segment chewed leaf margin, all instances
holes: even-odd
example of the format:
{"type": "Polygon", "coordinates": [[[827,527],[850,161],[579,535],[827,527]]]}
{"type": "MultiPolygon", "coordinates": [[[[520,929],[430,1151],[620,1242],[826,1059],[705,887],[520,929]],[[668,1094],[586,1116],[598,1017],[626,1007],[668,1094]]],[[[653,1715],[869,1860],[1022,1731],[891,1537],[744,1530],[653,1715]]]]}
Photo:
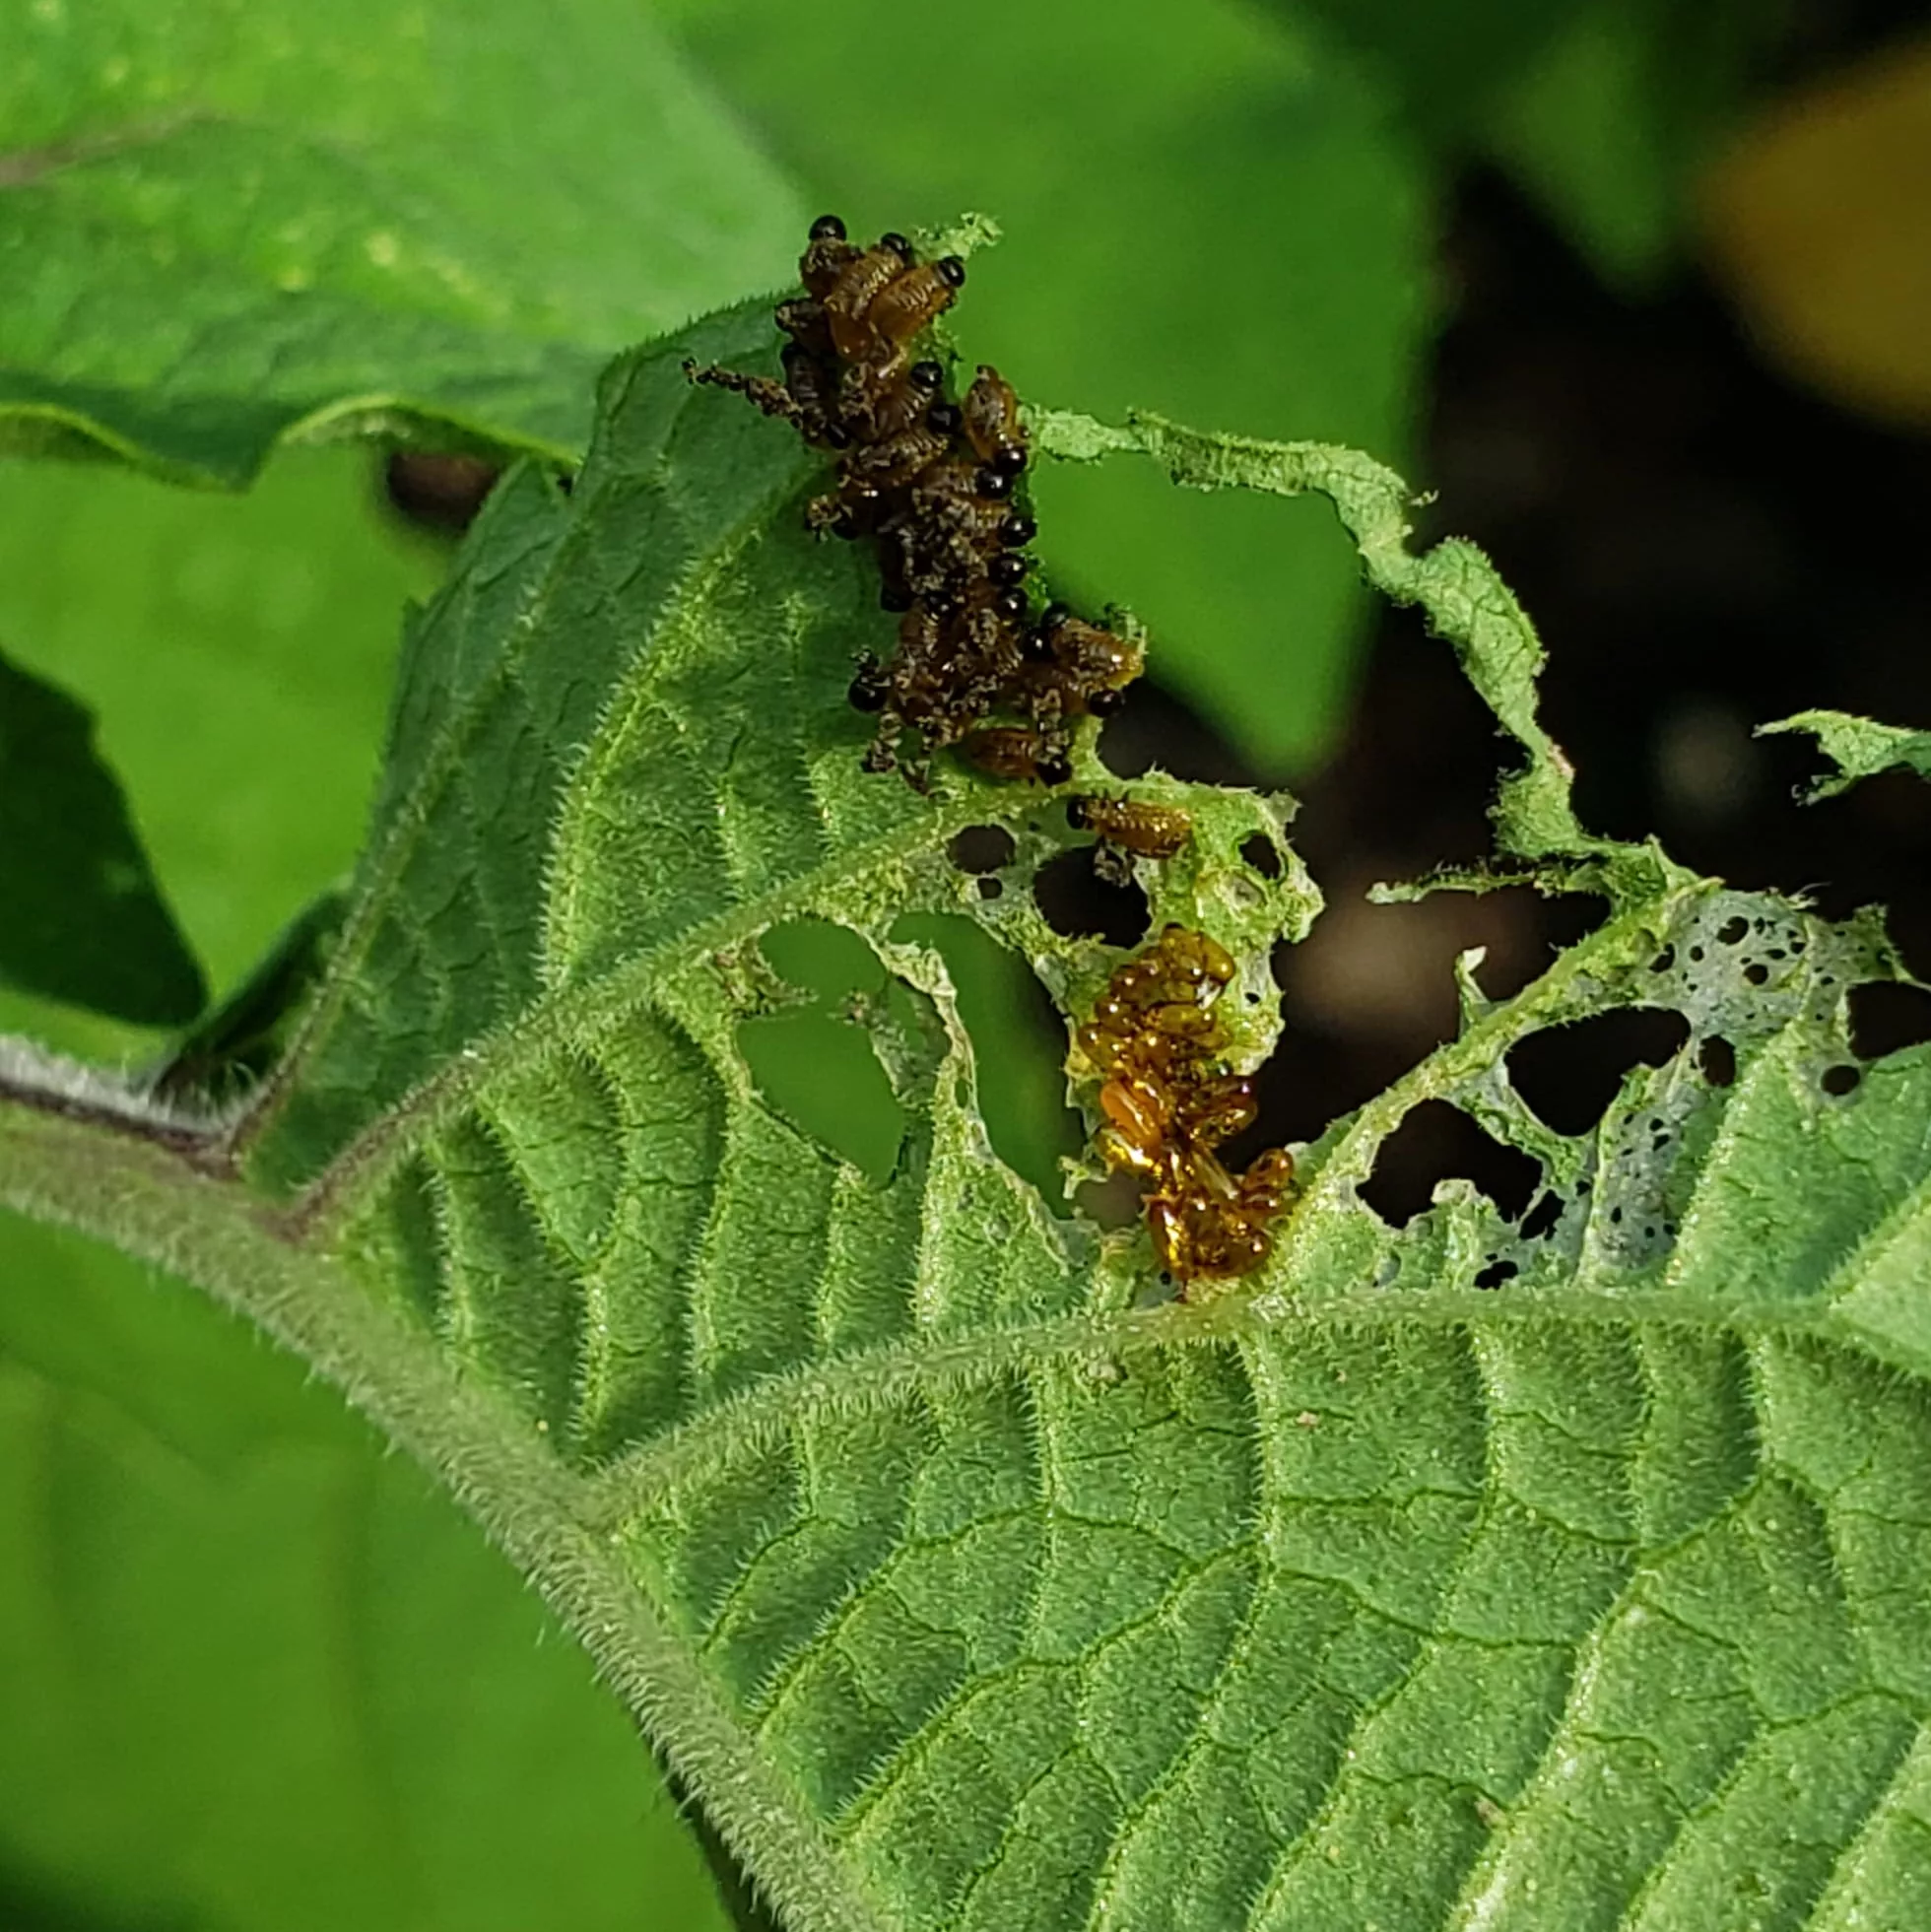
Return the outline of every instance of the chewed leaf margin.
{"type": "Polygon", "coordinates": [[[1413,499],[1401,477],[1368,456],[1343,446],[1316,442],[1280,442],[1193,431],[1147,412],[1129,412],[1124,428],[1105,425],[1074,413],[1045,410],[1032,415],[1037,446],[1047,457],[1085,462],[1119,453],[1143,454],[1161,464],[1178,487],[1200,490],[1232,489],[1285,497],[1320,496],[1331,503],[1359,554],[1367,580],[1394,603],[1421,607],[1433,633],[1451,644],[1472,687],[1526,756],[1521,767],[1503,777],[1493,812],[1498,846],[1506,856],[1551,863],[1543,876],[1571,890],[1600,892],[1618,900],[1639,899],[1688,880],[1652,840],[1633,845],[1590,834],[1575,817],[1571,800],[1572,766],[1540,722],[1537,681],[1546,656],[1531,620],[1482,551],[1462,538],[1447,538],[1419,553],[1409,547],[1413,499]]]}
{"type": "Polygon", "coordinates": [[[1931,733],[1891,726],[1839,711],[1815,708],[1758,728],[1758,735],[1805,732],[1816,738],[1821,752],[1838,767],[1837,775],[1818,778],[1804,793],[1808,802],[1820,802],[1840,795],[1858,781],[1897,768],[1909,769],[1921,777],[1931,778],[1931,733]]]}

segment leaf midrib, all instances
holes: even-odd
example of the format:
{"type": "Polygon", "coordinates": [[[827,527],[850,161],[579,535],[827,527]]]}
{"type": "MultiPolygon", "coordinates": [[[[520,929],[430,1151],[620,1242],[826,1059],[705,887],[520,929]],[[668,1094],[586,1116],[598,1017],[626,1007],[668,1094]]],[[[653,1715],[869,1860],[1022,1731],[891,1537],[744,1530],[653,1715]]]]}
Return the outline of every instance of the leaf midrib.
{"type": "Polygon", "coordinates": [[[683,1762],[719,1800],[717,1815],[742,1830],[756,1817],[765,1854],[779,1848],[785,1869],[760,1869],[798,1925],[841,1932],[900,1932],[853,1884],[853,1874],[789,1782],[772,1766],[625,1566],[615,1542],[589,1521],[590,1486],[544,1445],[509,1403],[482,1380],[459,1376],[433,1338],[364,1293],[340,1261],[292,1243],[242,1182],[207,1179],[157,1146],[0,1101],[0,1203],[97,1234],[109,1216],[112,1238],[127,1251],[199,1285],[251,1319],[332,1380],[391,1437],[437,1473],[582,1641],[628,1708],[645,1718],[652,1737],[678,1736],[683,1762]]]}

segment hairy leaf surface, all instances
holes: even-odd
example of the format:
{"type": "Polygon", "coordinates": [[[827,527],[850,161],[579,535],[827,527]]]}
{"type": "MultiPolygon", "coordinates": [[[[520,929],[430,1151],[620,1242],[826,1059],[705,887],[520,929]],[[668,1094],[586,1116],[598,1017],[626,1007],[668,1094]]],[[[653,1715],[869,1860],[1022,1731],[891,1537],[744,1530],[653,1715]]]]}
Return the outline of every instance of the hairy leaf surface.
{"type": "MultiPolygon", "coordinates": [[[[1042,414],[1037,446],[1068,460],[1137,450],[1189,486],[1328,496],[1384,592],[1422,604],[1522,753],[1498,806],[1498,866],[1436,889],[1529,880],[1603,896],[1606,921],[1515,999],[1492,1003],[1464,961],[1462,1035],[1305,1152],[1302,1198],[1261,1276],[1182,1305],[1164,1296],[1138,1229],[1106,1234],[1044,1200],[991,1158],[974,1099],[1000,1061],[973,1053],[937,956],[895,935],[906,911],[966,913],[1024,956],[1076,1017],[1119,956],[1051,935],[1025,888],[1069,833],[1040,794],[944,774],[931,801],[856,768],[865,726],[842,703],[851,654],[888,637],[863,558],[800,529],[812,470],[785,430],[681,378],[680,357],[768,354],[763,314],[745,310],[625,360],[607,379],[598,440],[570,497],[529,472],[500,488],[445,594],[412,630],[372,835],[322,991],[287,1063],[224,1137],[113,1158],[144,1240],[270,1320],[444,1473],[580,1633],[792,1927],[1677,1928],[1910,1925],[1925,1912],[1931,1654],[1926,1171],[1931,1053],[1857,1063],[1845,1031],[1847,991],[1898,971],[1871,920],[1840,928],[1586,833],[1535,709],[1536,636],[1477,551],[1408,551],[1400,481],[1352,452],[1042,414]],[[739,1029],[792,997],[759,939],[799,918],[844,926],[888,968],[887,992],[851,1008],[903,1118],[889,1172],[861,1171],[766,1101],[739,1029]],[[1381,1142],[1424,1100],[1457,1106],[1539,1163],[1535,1206],[1515,1220],[1461,1181],[1397,1230],[1362,1199],[1381,1142]],[[1630,1074],[1597,1123],[1560,1133],[1515,1089],[1510,1051],[1539,1034],[1628,1007],[1680,1015],[1682,1048],[1630,1074]],[[946,855],[955,833],[985,822],[1013,834],[999,897],[983,899],[946,855]]],[[[1276,1027],[1267,949],[1316,909],[1298,866],[1264,878],[1240,846],[1283,836],[1282,803],[1149,779],[1196,814],[1195,847],[1149,882],[1152,915],[1213,930],[1241,962],[1227,1002],[1243,1064],[1276,1027]]],[[[13,1114],[14,1197],[73,1215],[71,1170],[100,1143],[13,1114]]]]}
{"type": "Polygon", "coordinates": [[[1816,737],[1821,752],[1839,767],[1837,775],[1817,781],[1808,794],[1813,801],[1839,795],[1857,781],[1896,768],[1909,769],[1922,777],[1931,776],[1931,734],[1874,722],[1851,714],[1814,709],[1761,728],[1763,733],[1804,732],[1816,737]]]}
{"type": "Polygon", "coordinates": [[[588,1664],[425,1477],[286,1358],[201,1295],[79,1238],[8,1217],[0,1225],[0,1922],[25,1932],[221,1927],[233,1932],[319,1932],[352,1924],[368,1932],[518,1932],[558,1922],[588,1932],[699,1932],[712,1924],[706,1876],[624,1717],[591,1684],[588,1664]]]}

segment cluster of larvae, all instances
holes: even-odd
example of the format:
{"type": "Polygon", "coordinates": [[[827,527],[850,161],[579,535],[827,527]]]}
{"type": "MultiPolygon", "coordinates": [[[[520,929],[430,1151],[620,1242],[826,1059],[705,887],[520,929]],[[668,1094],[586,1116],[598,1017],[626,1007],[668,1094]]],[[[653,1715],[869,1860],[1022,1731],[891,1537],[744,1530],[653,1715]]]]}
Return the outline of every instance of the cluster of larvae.
{"type": "MultiPolygon", "coordinates": [[[[1059,601],[1034,607],[1033,518],[1024,497],[1029,438],[1012,386],[986,364],[956,401],[941,362],[917,354],[918,338],[954,301],[966,271],[956,255],[923,262],[905,236],[890,233],[868,247],[851,242],[839,218],[817,221],[799,265],[805,292],[778,304],[782,378],[687,364],[690,378],[741,394],[836,459],[834,485],[806,507],[812,529],[874,544],[881,573],[881,606],[899,615],[896,652],[859,662],[850,701],[880,719],[864,765],[926,785],[933,752],[952,747],[993,776],[1057,785],[1070,781],[1072,723],[1111,712],[1144,663],[1139,642],[1078,617],[1059,601]]],[[[1294,1171],[1290,1155],[1272,1149],[1235,1176],[1214,1151],[1256,1117],[1251,1080],[1229,1071],[1215,1002],[1233,974],[1233,962],[1212,938],[1170,925],[1152,946],[1117,970],[1077,1038],[1078,1053],[1099,1085],[1100,1150],[1110,1166],[1139,1178],[1148,1228],[1163,1267],[1178,1284],[1245,1275],[1265,1260],[1294,1171]]],[[[1172,858],[1192,835],[1185,811],[1090,794],[1069,801],[1069,823],[1095,833],[1117,875],[1128,855],[1172,858]]]]}
{"type": "Polygon", "coordinates": [[[922,789],[933,752],[951,746],[996,777],[1060,784],[1071,778],[1070,728],[1079,717],[1110,713],[1143,664],[1142,646],[1052,602],[1037,608],[1029,588],[1037,571],[1027,550],[1037,527],[1023,498],[1029,439],[1014,390],[992,366],[981,365],[962,398],[951,398],[943,364],[917,355],[918,337],[951,305],[966,275],[957,255],[923,262],[905,236],[889,233],[867,248],[849,240],[838,217],[816,222],[799,265],[805,294],[778,304],[782,379],[693,366],[692,379],[736,391],[836,457],[835,486],[807,508],[812,528],[873,543],[881,568],[881,604],[899,615],[897,647],[888,661],[863,660],[850,689],[851,702],[880,719],[864,764],[874,771],[899,768],[922,789]]]}
{"type": "Polygon", "coordinates": [[[1253,1121],[1256,1109],[1252,1081],[1227,1069],[1224,1028],[1214,1008],[1235,971],[1232,957],[1209,936],[1169,924],[1149,948],[1117,969],[1077,1036],[1078,1054],[1099,1084],[1100,1152],[1110,1166],[1139,1179],[1147,1227],[1163,1268],[1183,1288],[1193,1280],[1238,1278],[1262,1265],[1272,1248],[1270,1225],[1286,1205],[1294,1170],[1293,1158],[1283,1149],[1264,1150],[1241,1173],[1230,1172],[1215,1150],[1253,1121]]]}

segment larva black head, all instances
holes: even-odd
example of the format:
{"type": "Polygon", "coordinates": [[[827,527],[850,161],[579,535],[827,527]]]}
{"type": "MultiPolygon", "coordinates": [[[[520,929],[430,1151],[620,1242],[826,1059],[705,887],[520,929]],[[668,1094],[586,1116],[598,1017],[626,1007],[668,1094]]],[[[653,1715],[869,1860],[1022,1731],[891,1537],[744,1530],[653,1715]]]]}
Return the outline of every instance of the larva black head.
{"type": "Polygon", "coordinates": [[[912,245],[907,237],[897,232],[888,232],[880,236],[879,246],[899,255],[910,266],[914,258],[912,245]]]}
{"type": "Polygon", "coordinates": [[[1016,623],[1023,623],[1030,614],[1030,603],[1023,589],[1009,588],[1000,592],[994,599],[994,608],[1000,616],[1016,623]]]}
{"type": "Polygon", "coordinates": [[[1063,602],[1055,600],[1046,606],[1039,619],[1039,631],[1042,635],[1049,635],[1063,626],[1073,616],[1070,607],[1063,602]]]}
{"type": "Polygon", "coordinates": [[[943,386],[944,372],[941,364],[934,360],[923,360],[912,365],[907,372],[907,378],[913,387],[925,392],[936,392],[943,386]]]}
{"type": "Polygon", "coordinates": [[[1040,780],[1048,786],[1056,786],[1069,782],[1073,774],[1070,759],[1063,751],[1051,750],[1039,759],[1037,766],[1040,780]]]}
{"type": "Polygon", "coordinates": [[[974,478],[974,490],[982,497],[997,500],[1009,497],[1013,487],[1013,477],[991,466],[980,467],[974,478]]]}
{"type": "Polygon", "coordinates": [[[1050,640],[1043,631],[1035,629],[1028,633],[1021,644],[1022,656],[1026,661],[1036,664],[1050,663],[1054,656],[1050,640]]]}
{"type": "Polygon", "coordinates": [[[1020,444],[1007,444],[998,449],[990,459],[991,467],[1015,478],[1026,469],[1028,464],[1028,453],[1020,444]]]}
{"type": "Polygon", "coordinates": [[[848,689],[848,700],[854,708],[867,712],[876,712],[883,709],[888,695],[881,668],[876,659],[868,656],[859,660],[856,673],[848,689]]]}
{"type": "Polygon", "coordinates": [[[1083,797],[1076,797],[1068,801],[1066,808],[1066,816],[1069,827],[1075,830],[1090,830],[1089,801],[1083,797]]]}
{"type": "Polygon", "coordinates": [[[1004,587],[1014,586],[1023,582],[1030,568],[1030,560],[1022,554],[1008,551],[993,558],[988,567],[988,575],[994,584],[1004,587]]]}
{"type": "Polygon", "coordinates": [[[813,223],[809,233],[811,240],[816,241],[832,239],[842,240],[846,238],[846,228],[842,219],[835,215],[828,214],[820,217],[813,223]]]}
{"type": "Polygon", "coordinates": [[[1092,715],[1102,717],[1109,716],[1117,711],[1125,696],[1120,690],[1110,687],[1102,687],[1088,698],[1087,708],[1092,715]]]}
{"type": "Polygon", "coordinates": [[[1017,549],[1029,544],[1037,534],[1036,520],[1026,511],[1014,511],[1006,516],[1000,525],[998,533],[1001,543],[1008,547],[1017,549]]]}
{"type": "Polygon", "coordinates": [[[932,405],[927,414],[926,420],[928,428],[935,433],[949,436],[957,433],[962,427],[963,419],[961,411],[957,405],[950,402],[942,401],[932,405]]]}
{"type": "Polygon", "coordinates": [[[966,278],[966,264],[963,259],[955,255],[939,258],[934,265],[941,279],[954,290],[963,287],[966,278]]]}

